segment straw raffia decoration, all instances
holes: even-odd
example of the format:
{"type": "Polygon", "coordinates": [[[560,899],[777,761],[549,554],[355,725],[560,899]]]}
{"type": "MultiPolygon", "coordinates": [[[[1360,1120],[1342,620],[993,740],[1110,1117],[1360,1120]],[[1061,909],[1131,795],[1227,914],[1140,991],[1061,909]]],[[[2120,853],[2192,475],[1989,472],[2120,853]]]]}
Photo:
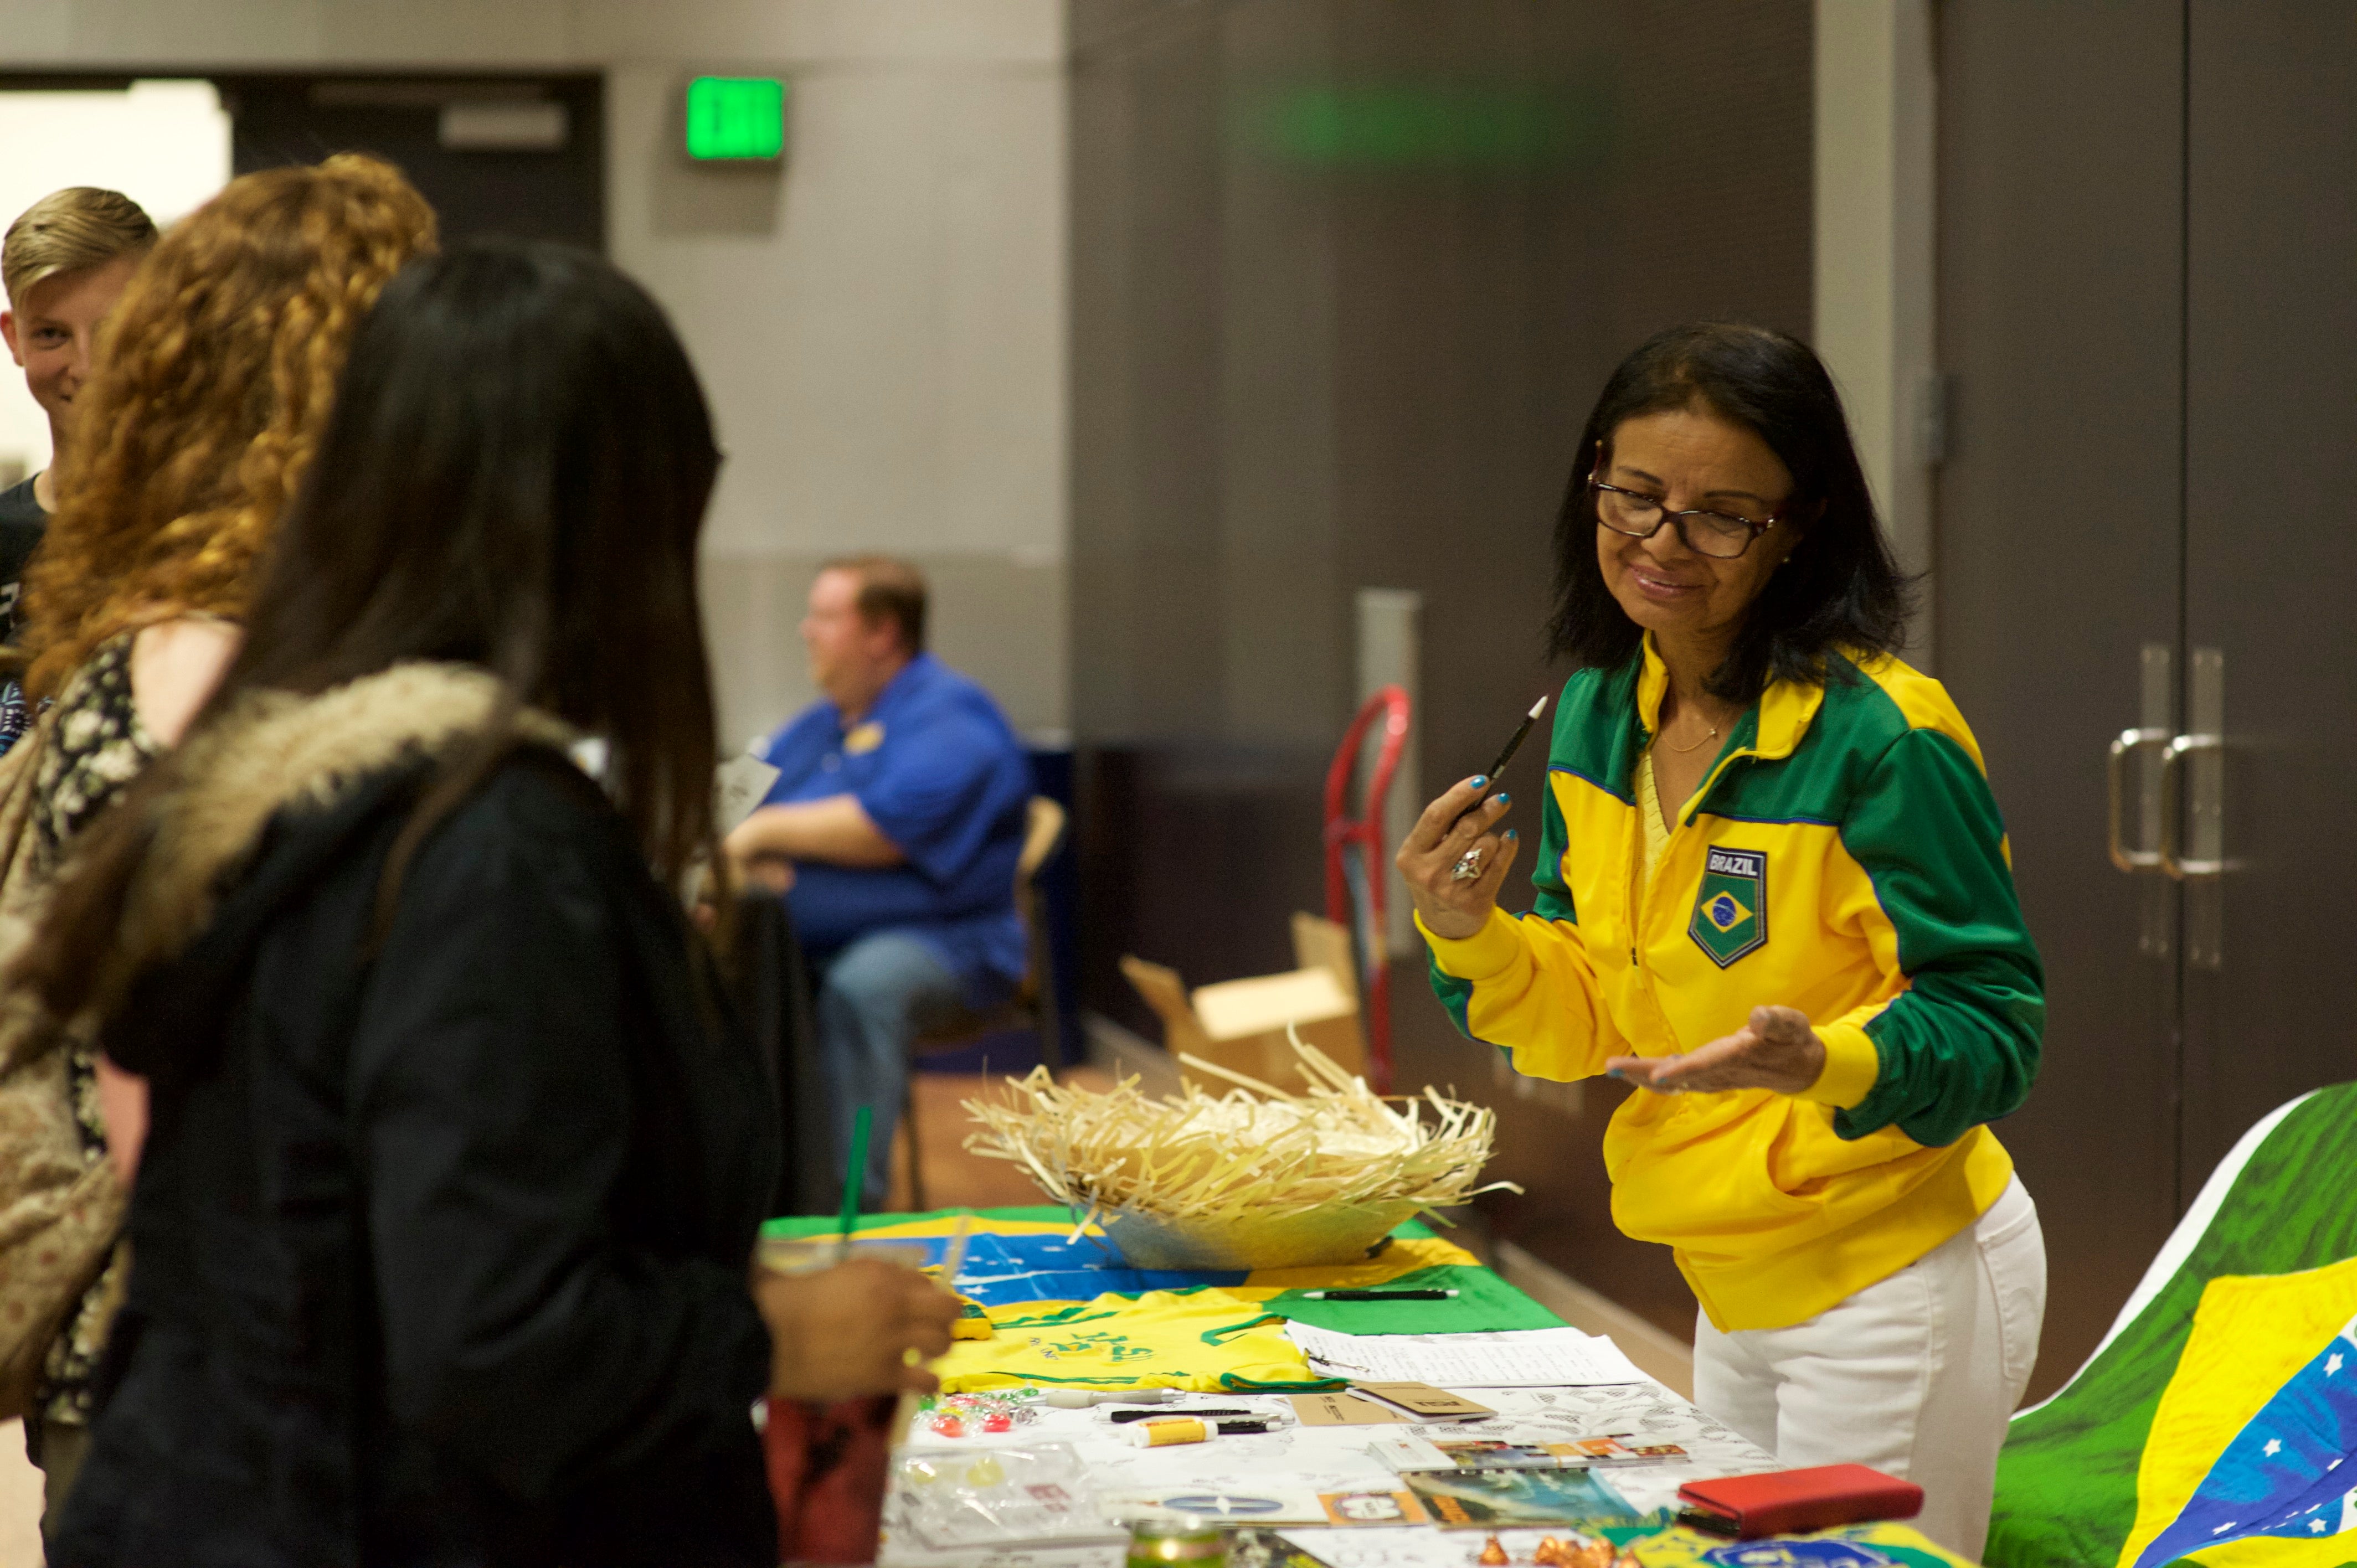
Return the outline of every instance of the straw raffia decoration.
{"type": "Polygon", "coordinates": [[[964,1147],[977,1155],[1020,1164],[1047,1195],[1094,1219],[1103,1211],[1121,1211],[1195,1225],[1243,1224],[1333,1206],[1408,1203],[1424,1209],[1462,1203],[1480,1190],[1522,1189],[1506,1181],[1473,1187],[1493,1147],[1494,1112],[1426,1089],[1421,1096],[1396,1097],[1397,1108],[1295,1034],[1293,1043],[1310,1089],[1298,1096],[1182,1052],[1189,1068],[1240,1086],[1216,1098],[1190,1081],[1179,1095],[1149,1100],[1133,1075],[1101,1093],[1057,1082],[1044,1067],[1007,1083],[1004,1101],[967,1101],[964,1108],[985,1130],[969,1135],[964,1147]]]}

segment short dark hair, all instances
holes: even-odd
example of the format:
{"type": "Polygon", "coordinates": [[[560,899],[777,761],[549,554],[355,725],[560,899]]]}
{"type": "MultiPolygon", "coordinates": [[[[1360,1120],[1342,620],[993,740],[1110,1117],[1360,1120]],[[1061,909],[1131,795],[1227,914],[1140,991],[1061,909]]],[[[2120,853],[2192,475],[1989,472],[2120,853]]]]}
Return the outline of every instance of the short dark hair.
{"type": "Polygon", "coordinates": [[[918,567],[904,559],[883,554],[869,553],[837,557],[823,563],[821,572],[836,571],[853,574],[860,584],[855,603],[859,615],[870,624],[888,619],[898,627],[904,650],[912,657],[925,651],[928,596],[926,580],[918,567]]]}
{"type": "Polygon", "coordinates": [[[1775,679],[1823,684],[1830,651],[1894,652],[1903,646],[1913,586],[1897,565],[1879,523],[1838,393],[1824,365],[1808,345],[1771,328],[1738,323],[1699,321],[1660,331],[1624,360],[1607,382],[1582,435],[1555,528],[1555,607],[1549,628],[1550,650],[1578,667],[1618,669],[1639,656],[1643,633],[1613,598],[1598,564],[1592,477],[1609,462],[1611,436],[1626,420],[1645,414],[1698,407],[1752,431],[1782,460],[1796,487],[1786,507],[1804,543],[1766,581],[1726,660],[1708,682],[1715,696],[1749,704],[1775,679]]]}

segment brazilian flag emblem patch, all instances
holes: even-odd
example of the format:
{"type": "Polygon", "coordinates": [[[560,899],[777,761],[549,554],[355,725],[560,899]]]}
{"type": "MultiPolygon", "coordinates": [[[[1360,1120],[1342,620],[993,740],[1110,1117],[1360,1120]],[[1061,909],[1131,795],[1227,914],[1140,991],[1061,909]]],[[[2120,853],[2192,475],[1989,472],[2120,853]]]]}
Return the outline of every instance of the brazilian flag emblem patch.
{"type": "Polygon", "coordinates": [[[1768,863],[1766,853],[1714,846],[1708,849],[1706,869],[1690,924],[1690,936],[1718,967],[1724,969],[1765,944],[1767,937],[1765,881],[1768,863]]]}

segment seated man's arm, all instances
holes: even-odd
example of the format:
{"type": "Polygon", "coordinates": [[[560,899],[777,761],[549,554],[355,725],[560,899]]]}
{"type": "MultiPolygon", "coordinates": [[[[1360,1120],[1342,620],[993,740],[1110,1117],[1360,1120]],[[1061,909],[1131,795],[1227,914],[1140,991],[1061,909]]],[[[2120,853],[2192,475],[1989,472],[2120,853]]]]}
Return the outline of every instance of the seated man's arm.
{"type": "Polygon", "coordinates": [[[884,868],[905,863],[903,851],[878,829],[856,797],[847,793],[809,801],[765,806],[755,811],[729,834],[725,846],[743,878],[751,883],[771,886],[782,869],[789,883],[791,861],[814,861],[863,868],[884,868]]]}

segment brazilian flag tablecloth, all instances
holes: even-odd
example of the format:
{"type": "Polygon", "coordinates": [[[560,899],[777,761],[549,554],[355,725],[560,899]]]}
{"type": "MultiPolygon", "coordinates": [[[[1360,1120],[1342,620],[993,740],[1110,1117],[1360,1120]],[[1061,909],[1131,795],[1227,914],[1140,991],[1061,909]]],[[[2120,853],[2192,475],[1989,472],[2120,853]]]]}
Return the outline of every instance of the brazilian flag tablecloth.
{"type": "Polygon", "coordinates": [[[2060,1394],[2015,1418],[2000,1463],[1986,1562],[1997,1568],[2350,1568],[2357,1563],[2357,1084],[2309,1094],[2260,1122],[2222,1163],[2101,1348],[2060,1394]]]}
{"type": "MultiPolygon", "coordinates": [[[[1214,1287],[1264,1305],[1266,1311],[1339,1332],[1414,1334],[1517,1330],[1563,1326],[1563,1320],[1481,1265],[1474,1256],[1418,1222],[1404,1223],[1370,1258],[1357,1264],[1263,1271],[1151,1271],[1130,1269],[1094,1226],[1076,1235],[1074,1219],[1060,1208],[1039,1206],[861,1217],[855,1230],[860,1240],[899,1240],[924,1244],[932,1262],[940,1262],[963,1214],[972,1216],[972,1232],[957,1284],[962,1292],[986,1307],[1089,1302],[1103,1294],[1214,1287]],[[1434,1302],[1366,1304],[1308,1301],[1303,1290],[1374,1286],[1456,1289],[1457,1298],[1434,1302]]],[[[803,1237],[835,1233],[837,1220],[816,1217],[773,1219],[764,1227],[765,1236],[803,1237]]]]}
{"type": "MultiPolygon", "coordinates": [[[[1562,1320],[1421,1223],[1404,1224],[1365,1261],[1353,1264],[1262,1271],[1145,1271],[1129,1268],[1095,1227],[1081,1229],[1062,1208],[1038,1207],[865,1217],[856,1226],[859,1240],[917,1242],[939,1263],[964,1215],[972,1228],[956,1284],[993,1320],[993,1338],[960,1341],[937,1367],[950,1391],[1027,1382],[1070,1382],[1108,1387],[1177,1387],[1211,1391],[1321,1389],[1339,1385],[1315,1376],[1282,1328],[1288,1319],[1351,1334],[1480,1332],[1562,1326],[1562,1320]],[[1308,1300],[1308,1289],[1375,1286],[1455,1289],[1457,1297],[1430,1302],[1351,1303],[1308,1300]]],[[[764,1234],[793,1238],[833,1233],[838,1222],[823,1217],[771,1220],[764,1234]]]]}

